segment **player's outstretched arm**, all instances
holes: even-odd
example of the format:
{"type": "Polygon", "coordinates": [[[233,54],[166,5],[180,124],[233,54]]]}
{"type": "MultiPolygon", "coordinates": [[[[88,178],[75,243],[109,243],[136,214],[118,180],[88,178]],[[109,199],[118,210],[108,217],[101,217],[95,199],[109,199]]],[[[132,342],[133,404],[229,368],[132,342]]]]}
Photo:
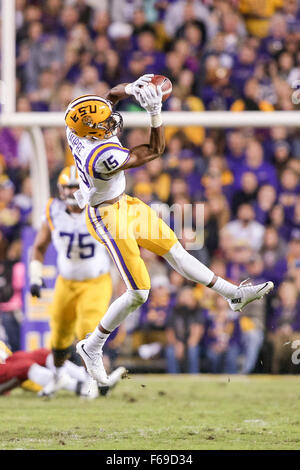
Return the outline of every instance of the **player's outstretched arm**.
{"type": "Polygon", "coordinates": [[[137,98],[140,103],[146,110],[150,116],[151,122],[151,130],[149,142],[150,143],[137,146],[131,149],[130,150],[130,158],[127,164],[122,167],[122,170],[141,166],[161,156],[165,148],[165,139],[161,116],[162,96],[162,92],[160,87],[145,86],[144,88],[140,89],[139,94],[137,98]]]}
{"type": "Polygon", "coordinates": [[[154,75],[152,74],[145,74],[137,79],[136,82],[119,84],[108,91],[104,98],[110,101],[115,105],[121,100],[125,99],[131,96],[137,97],[137,93],[141,90],[139,88],[149,84],[154,75]]]}
{"type": "Polygon", "coordinates": [[[44,221],[41,227],[36,236],[32,250],[31,261],[29,267],[30,287],[31,295],[34,297],[41,297],[41,288],[43,283],[42,276],[42,268],[45,254],[51,240],[51,231],[47,221],[44,221]]]}
{"type": "Polygon", "coordinates": [[[151,129],[150,140],[149,144],[145,144],[135,147],[130,150],[130,158],[127,164],[122,167],[122,170],[139,167],[161,156],[163,153],[165,147],[165,143],[164,130],[162,126],[156,128],[152,127],[151,129]]]}

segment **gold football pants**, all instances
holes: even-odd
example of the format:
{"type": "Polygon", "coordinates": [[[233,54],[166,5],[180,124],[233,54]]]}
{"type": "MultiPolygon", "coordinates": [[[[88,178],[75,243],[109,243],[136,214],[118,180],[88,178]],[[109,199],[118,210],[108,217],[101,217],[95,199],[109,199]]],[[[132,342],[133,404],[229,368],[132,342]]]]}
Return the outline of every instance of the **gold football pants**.
{"type": "Polygon", "coordinates": [[[53,302],[50,309],[51,313],[50,325],[51,331],[51,347],[60,350],[68,348],[73,342],[76,337],[79,340],[83,339],[86,335],[94,330],[105,313],[108,308],[112,294],[112,283],[110,274],[106,273],[96,278],[83,281],[77,281],[67,280],[59,275],[56,281],[53,302]]]}
{"type": "Polygon", "coordinates": [[[140,254],[140,246],[160,256],[166,254],[178,240],[175,234],[167,224],[158,216],[154,210],[137,198],[125,195],[114,204],[93,207],[87,206],[86,211],[86,217],[87,227],[91,235],[97,240],[106,246],[128,289],[139,289],[146,290],[150,289],[150,278],[144,262],[140,254]]]}

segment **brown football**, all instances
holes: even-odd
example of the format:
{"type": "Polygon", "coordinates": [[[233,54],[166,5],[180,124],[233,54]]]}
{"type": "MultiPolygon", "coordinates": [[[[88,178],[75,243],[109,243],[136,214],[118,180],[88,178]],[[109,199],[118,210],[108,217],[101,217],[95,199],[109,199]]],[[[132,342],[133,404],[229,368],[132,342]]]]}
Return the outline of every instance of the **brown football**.
{"type": "Polygon", "coordinates": [[[163,102],[167,100],[170,96],[172,92],[172,82],[166,77],[162,75],[154,75],[150,83],[156,86],[157,85],[161,85],[162,87],[162,93],[163,95],[162,100],[163,102]]]}

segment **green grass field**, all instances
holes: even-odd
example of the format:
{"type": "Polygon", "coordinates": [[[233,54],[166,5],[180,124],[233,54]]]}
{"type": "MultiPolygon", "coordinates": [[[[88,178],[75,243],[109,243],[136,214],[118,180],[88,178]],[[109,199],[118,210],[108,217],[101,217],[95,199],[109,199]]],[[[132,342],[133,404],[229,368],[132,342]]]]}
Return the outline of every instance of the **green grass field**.
{"type": "Polygon", "coordinates": [[[0,397],[0,449],[61,450],[192,450],[198,449],[219,450],[235,449],[246,450],[272,449],[281,450],[300,449],[300,376],[220,376],[204,375],[200,376],[182,375],[177,376],[159,375],[132,375],[120,383],[112,392],[110,396],[99,398],[93,401],[85,401],[67,392],[60,392],[54,399],[48,400],[19,389],[14,390],[10,395],[0,397]]]}

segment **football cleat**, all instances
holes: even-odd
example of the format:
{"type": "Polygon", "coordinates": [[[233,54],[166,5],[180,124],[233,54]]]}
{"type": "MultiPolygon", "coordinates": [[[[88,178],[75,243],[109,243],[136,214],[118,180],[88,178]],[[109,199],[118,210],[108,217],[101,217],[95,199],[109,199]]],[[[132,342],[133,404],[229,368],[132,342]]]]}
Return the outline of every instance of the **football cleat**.
{"type": "Polygon", "coordinates": [[[80,397],[91,400],[97,398],[99,395],[98,385],[96,381],[96,380],[89,376],[87,380],[83,383],[80,392],[80,397]]]}
{"type": "Polygon", "coordinates": [[[227,299],[228,302],[232,310],[237,311],[241,311],[243,307],[244,307],[251,302],[255,300],[260,299],[265,295],[269,293],[274,287],[273,282],[269,281],[262,284],[255,285],[253,286],[250,282],[249,284],[245,279],[238,287],[236,291],[236,296],[231,299],[227,299]]]}
{"type": "Polygon", "coordinates": [[[84,362],[86,366],[87,371],[92,378],[101,386],[110,386],[110,381],[105,370],[102,357],[102,350],[96,353],[94,352],[88,351],[85,349],[86,339],[85,339],[78,342],[76,346],[76,352],[80,355],[84,362]]]}
{"type": "Polygon", "coordinates": [[[110,394],[111,391],[117,384],[125,375],[127,371],[124,366],[120,366],[112,372],[109,376],[110,386],[102,387],[104,386],[99,387],[99,392],[101,396],[105,396],[109,394],[110,394]]]}
{"type": "Polygon", "coordinates": [[[109,376],[109,380],[110,384],[109,386],[110,390],[115,387],[118,382],[124,377],[127,372],[126,368],[122,366],[120,366],[112,372],[109,376]]]}

